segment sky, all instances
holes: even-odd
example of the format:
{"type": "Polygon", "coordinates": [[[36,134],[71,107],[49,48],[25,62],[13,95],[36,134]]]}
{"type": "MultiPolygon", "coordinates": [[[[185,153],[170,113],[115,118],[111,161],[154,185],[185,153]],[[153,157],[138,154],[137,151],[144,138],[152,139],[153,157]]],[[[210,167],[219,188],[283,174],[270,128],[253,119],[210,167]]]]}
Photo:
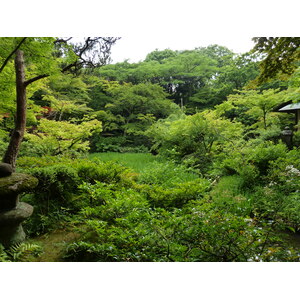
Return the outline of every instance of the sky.
{"type": "Polygon", "coordinates": [[[169,49],[174,50],[192,50],[198,47],[206,47],[213,44],[217,44],[221,46],[224,46],[236,53],[244,53],[252,49],[253,45],[252,37],[244,36],[238,37],[222,36],[203,36],[199,35],[175,37],[168,37],[156,35],[137,35],[139,36],[127,35],[121,37],[112,48],[111,55],[112,63],[122,62],[127,59],[131,63],[139,62],[145,59],[145,56],[156,49],[161,50],[169,49]]]}
{"type": "Polygon", "coordinates": [[[226,0],[129,0],[112,0],[108,1],[96,0],[85,0],[82,6],[70,5],[69,0],[54,0],[47,7],[47,14],[37,12],[37,6],[38,0],[28,0],[19,2],[17,11],[14,7],[14,2],[5,2],[4,12],[14,11],[14,18],[8,13],[3,14],[0,19],[0,36],[71,36],[75,37],[98,36],[115,36],[123,37],[113,46],[111,57],[114,63],[121,62],[127,59],[132,63],[144,60],[147,54],[157,49],[186,50],[192,50],[198,47],[205,47],[212,44],[224,46],[236,53],[245,53],[253,47],[252,37],[269,36],[299,36],[297,0],[250,0],[226,0]],[[24,18],[24,11],[26,11],[26,22],[12,22],[12,19],[17,20],[24,18]],[[30,10],[30,4],[34,4],[34,10],[30,10]]]}

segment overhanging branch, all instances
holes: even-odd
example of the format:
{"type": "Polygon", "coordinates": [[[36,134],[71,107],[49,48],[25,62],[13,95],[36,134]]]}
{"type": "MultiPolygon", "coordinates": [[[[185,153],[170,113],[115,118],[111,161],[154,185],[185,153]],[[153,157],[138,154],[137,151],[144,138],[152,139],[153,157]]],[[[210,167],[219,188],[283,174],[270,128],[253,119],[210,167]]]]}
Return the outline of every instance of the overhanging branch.
{"type": "MultiPolygon", "coordinates": [[[[106,37],[86,37],[83,44],[74,45],[73,51],[77,57],[76,61],[65,66],[61,70],[62,74],[74,68],[76,72],[79,69],[85,66],[90,67],[97,67],[105,64],[109,58],[111,46],[120,38],[106,37]],[[98,54],[98,62],[95,61],[95,54],[89,57],[89,52],[94,52],[98,54]],[[94,49],[97,45],[99,49],[94,49]]],[[[25,81],[25,87],[32,83],[43,78],[50,76],[50,74],[43,74],[34,77],[25,81]]],[[[71,38],[65,39],[58,39],[53,43],[67,43],[71,38]]]]}
{"type": "Polygon", "coordinates": [[[1,73],[6,65],[10,59],[14,54],[20,47],[24,42],[26,39],[26,37],[24,37],[16,47],[9,55],[5,60],[0,68],[0,73],[1,73]]]}

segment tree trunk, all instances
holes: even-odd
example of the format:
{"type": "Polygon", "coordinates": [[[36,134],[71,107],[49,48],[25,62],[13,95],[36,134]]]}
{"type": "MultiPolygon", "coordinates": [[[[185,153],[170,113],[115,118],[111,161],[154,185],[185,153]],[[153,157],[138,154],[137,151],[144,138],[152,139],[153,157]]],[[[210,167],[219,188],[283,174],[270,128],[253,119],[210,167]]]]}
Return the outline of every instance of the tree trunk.
{"type": "Polygon", "coordinates": [[[17,109],[15,123],[15,128],[12,133],[9,145],[3,159],[3,162],[11,164],[14,171],[16,167],[16,160],[22,140],[24,135],[26,124],[26,96],[25,73],[25,69],[24,64],[23,53],[21,50],[17,50],[15,59],[16,81],[16,91],[17,109]]]}

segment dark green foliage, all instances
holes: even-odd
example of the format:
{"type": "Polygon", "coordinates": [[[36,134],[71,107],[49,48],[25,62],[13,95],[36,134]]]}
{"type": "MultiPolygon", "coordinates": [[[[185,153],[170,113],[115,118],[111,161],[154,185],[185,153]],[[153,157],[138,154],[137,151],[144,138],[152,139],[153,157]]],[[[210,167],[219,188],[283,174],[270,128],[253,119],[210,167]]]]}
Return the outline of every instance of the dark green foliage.
{"type": "Polygon", "coordinates": [[[274,78],[278,73],[282,73],[291,75],[296,68],[297,68],[300,57],[299,47],[300,47],[300,37],[257,37],[253,39],[256,44],[253,50],[266,55],[261,63],[261,73],[258,78],[258,82],[262,83],[266,81],[271,78],[274,78]]]}
{"type": "Polygon", "coordinates": [[[258,183],[258,178],[262,180],[269,170],[272,163],[278,159],[286,157],[288,154],[287,146],[283,144],[275,144],[271,141],[251,140],[245,143],[238,144],[236,148],[230,148],[225,150],[225,156],[224,153],[220,155],[220,161],[215,163],[215,169],[220,168],[222,173],[227,175],[234,174],[238,174],[242,177],[244,181],[243,185],[250,188],[258,183]]]}
{"type": "Polygon", "coordinates": [[[39,180],[39,184],[36,190],[37,190],[35,194],[37,199],[41,201],[49,201],[49,199],[53,199],[59,203],[63,206],[66,205],[71,198],[73,192],[75,192],[76,187],[79,181],[78,173],[72,167],[63,165],[53,165],[55,166],[46,167],[34,170],[33,169],[30,173],[39,180]]]}
{"type": "Polygon", "coordinates": [[[127,168],[120,165],[111,161],[103,163],[99,160],[95,160],[91,161],[83,161],[77,164],[77,169],[78,175],[82,182],[86,182],[94,184],[99,181],[106,183],[125,185],[128,183],[126,179],[126,175],[129,171],[127,168]]]}
{"type": "Polygon", "coordinates": [[[21,166],[23,170],[38,178],[39,183],[32,195],[26,195],[24,200],[33,205],[35,209],[33,215],[27,222],[26,226],[30,234],[39,234],[53,228],[60,223],[69,219],[71,215],[79,211],[85,203],[89,203],[88,198],[83,201],[81,200],[85,194],[82,185],[93,184],[99,181],[122,186],[128,186],[132,185],[130,177],[125,177],[128,172],[126,168],[112,162],[104,163],[100,161],[78,160],[63,158],[57,158],[45,157],[45,159],[27,158],[19,159],[19,167],[21,166]],[[28,168],[31,164],[33,167],[35,163],[37,166],[33,168],[28,168]]]}
{"type": "MultiPolygon", "coordinates": [[[[268,168],[265,183],[276,179],[282,186],[282,190],[274,190],[272,186],[256,188],[256,193],[252,194],[245,190],[243,174],[222,178],[218,183],[199,178],[188,169],[171,163],[153,163],[142,170],[137,182],[130,170],[116,163],[84,160],[74,160],[59,158],[55,160],[46,158],[49,167],[43,167],[45,163],[34,158],[27,159],[22,158],[22,167],[29,163],[37,165],[32,171],[43,179],[51,175],[58,179],[61,202],[54,198],[48,214],[40,211],[44,204],[37,200],[33,202],[37,214],[24,226],[31,235],[48,231],[67,222],[77,226],[81,237],[74,242],[66,244],[65,249],[64,260],[69,261],[196,261],[298,261],[296,249],[288,248],[276,234],[276,229],[289,228],[296,229],[299,223],[298,202],[297,194],[291,192],[299,188],[297,172],[291,168],[285,171],[289,161],[272,154],[272,150],[268,160],[273,169],[268,168]],[[73,174],[76,186],[68,203],[64,202],[69,191],[58,175],[63,173],[67,177],[73,174]],[[287,183],[278,179],[285,175],[280,172],[287,172],[293,180],[287,183]],[[282,199],[284,186],[289,192],[288,200],[282,199]],[[71,165],[76,175],[68,171],[71,165]],[[269,196],[268,191],[271,187],[273,195],[269,196]]],[[[299,156],[295,151],[293,160],[299,156]]],[[[261,156],[254,156],[258,162],[261,156]]]]}
{"type": "Polygon", "coordinates": [[[109,137],[105,137],[98,135],[92,138],[92,146],[93,152],[115,152],[126,153],[130,152],[137,153],[144,153],[148,152],[151,145],[146,136],[127,136],[109,137]]]}
{"type": "Polygon", "coordinates": [[[210,186],[208,181],[203,179],[199,179],[187,182],[179,184],[171,188],[167,188],[163,186],[154,184],[152,185],[139,186],[138,189],[141,193],[145,195],[151,206],[156,207],[171,208],[175,207],[180,208],[189,201],[202,198],[204,194],[208,191],[210,186]]]}
{"type": "MultiPolygon", "coordinates": [[[[188,113],[193,113],[204,108],[211,107],[225,100],[228,95],[235,92],[233,90],[243,88],[249,81],[254,79],[258,74],[258,68],[255,55],[247,53],[242,55],[234,55],[234,53],[225,47],[217,45],[213,45],[206,47],[202,47],[192,50],[178,51],[174,51],[167,49],[161,51],[156,50],[148,54],[144,61],[136,64],[129,64],[128,62],[118,63],[114,65],[107,65],[99,70],[100,76],[108,80],[115,80],[121,82],[129,82],[133,84],[147,83],[151,82],[160,85],[164,90],[170,94],[170,98],[175,100],[175,104],[186,107],[188,113]]],[[[99,100],[99,104],[103,100],[99,100]]]]}
{"type": "Polygon", "coordinates": [[[73,195],[78,191],[77,187],[79,183],[79,178],[77,172],[70,166],[62,164],[58,164],[52,166],[32,169],[26,171],[38,178],[39,183],[32,195],[26,195],[24,200],[34,206],[34,212],[31,218],[26,222],[26,229],[30,235],[38,235],[56,227],[62,220],[66,220],[66,217],[76,209],[75,205],[73,203],[73,195]]]}
{"type": "Polygon", "coordinates": [[[270,244],[270,240],[263,229],[258,227],[252,219],[236,216],[230,213],[221,213],[208,203],[194,201],[182,209],[175,209],[171,212],[160,209],[149,209],[147,203],[135,192],[127,191],[125,200],[121,194],[117,194],[116,201],[109,201],[103,206],[92,209],[86,209],[82,212],[85,219],[85,226],[82,232],[83,236],[81,241],[75,242],[66,247],[65,259],[69,261],[133,261],[138,262],[147,261],[245,261],[276,260],[281,251],[280,247],[274,248],[271,259],[270,253],[266,246],[270,244]]]}
{"type": "Polygon", "coordinates": [[[120,136],[118,137],[105,137],[98,135],[94,137],[93,137],[92,141],[93,145],[93,152],[120,152],[121,148],[125,145],[126,145],[127,139],[128,138],[120,136]]]}

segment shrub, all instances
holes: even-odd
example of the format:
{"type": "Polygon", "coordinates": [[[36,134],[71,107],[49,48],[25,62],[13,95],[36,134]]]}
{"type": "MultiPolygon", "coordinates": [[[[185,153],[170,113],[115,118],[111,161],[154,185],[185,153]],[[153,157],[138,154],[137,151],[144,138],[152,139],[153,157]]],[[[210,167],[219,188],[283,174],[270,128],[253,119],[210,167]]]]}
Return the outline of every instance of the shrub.
{"type": "Polygon", "coordinates": [[[125,174],[130,172],[129,169],[116,163],[112,161],[104,162],[96,159],[92,161],[85,160],[78,162],[73,166],[78,170],[78,175],[82,182],[88,182],[93,184],[97,181],[108,183],[116,183],[125,184],[129,182],[126,180],[126,176],[125,174]]]}
{"type": "Polygon", "coordinates": [[[37,234],[42,233],[54,228],[63,222],[71,218],[72,214],[79,212],[85,206],[91,205],[92,201],[99,201],[89,192],[100,187],[101,184],[106,184],[119,188],[123,186],[129,187],[133,185],[132,177],[128,169],[113,162],[102,162],[98,160],[93,161],[73,159],[45,157],[42,159],[24,157],[19,160],[20,170],[27,172],[38,178],[39,183],[32,194],[25,195],[25,200],[34,206],[35,209],[33,215],[26,224],[27,231],[31,234],[37,234]]]}
{"type": "Polygon", "coordinates": [[[298,130],[294,132],[293,135],[293,145],[299,148],[300,146],[300,131],[298,130]]]}
{"type": "Polygon", "coordinates": [[[241,136],[244,127],[239,123],[230,122],[229,120],[218,118],[215,112],[205,111],[189,116],[180,116],[180,118],[176,120],[169,119],[161,120],[150,127],[146,134],[153,139],[154,144],[153,149],[166,156],[177,161],[186,160],[186,159],[200,170],[204,174],[210,167],[216,154],[222,150],[224,143],[241,136]]]}
{"type": "Polygon", "coordinates": [[[71,198],[73,193],[75,193],[79,182],[79,178],[77,172],[72,167],[65,165],[53,165],[55,166],[46,167],[32,170],[31,174],[39,180],[39,183],[35,190],[35,197],[41,202],[45,201],[48,202],[51,198],[51,201],[56,201],[55,206],[68,206],[68,203],[71,198]]]}
{"type": "Polygon", "coordinates": [[[270,163],[270,167],[264,181],[265,185],[257,189],[253,196],[253,201],[257,210],[257,213],[262,217],[270,219],[277,223],[283,227],[288,227],[293,230],[300,230],[300,200],[299,196],[300,184],[300,157],[297,150],[291,150],[286,157],[282,157],[270,163]]]}
{"type": "Polygon", "coordinates": [[[92,148],[93,152],[120,152],[120,147],[125,146],[127,141],[125,137],[120,136],[116,137],[104,137],[100,135],[93,135],[91,141],[92,148]]]}
{"type": "Polygon", "coordinates": [[[211,190],[205,197],[209,199],[215,209],[222,212],[231,213],[238,216],[249,217],[252,213],[252,204],[251,200],[248,195],[244,193],[243,188],[244,180],[241,176],[237,175],[227,176],[222,177],[219,181],[211,190]]]}
{"type": "Polygon", "coordinates": [[[270,169],[273,162],[280,158],[286,157],[288,151],[285,145],[281,144],[275,144],[270,141],[263,141],[265,142],[251,140],[245,143],[240,143],[239,147],[226,149],[226,154],[220,155],[218,163],[214,164],[216,168],[221,168],[221,169],[225,175],[238,174],[243,178],[244,182],[244,187],[250,188],[255,185],[263,182],[260,180],[259,182],[258,178],[262,179],[267,174],[270,169]]]}
{"type": "Polygon", "coordinates": [[[17,160],[17,169],[21,172],[30,172],[32,169],[37,168],[47,167],[59,164],[66,165],[72,165],[73,161],[75,160],[64,156],[53,156],[45,155],[47,156],[39,157],[35,157],[29,156],[19,157],[17,160]]]}
{"type": "Polygon", "coordinates": [[[292,230],[299,229],[300,224],[299,221],[299,213],[295,214],[295,210],[299,209],[299,203],[297,204],[298,199],[292,199],[295,200],[291,202],[291,198],[289,195],[288,197],[281,192],[274,188],[267,186],[263,187],[257,187],[256,191],[251,196],[251,201],[253,205],[253,210],[255,217],[261,220],[266,220],[271,223],[272,223],[274,227],[279,227],[283,228],[292,227],[292,230]]]}
{"type": "Polygon", "coordinates": [[[252,219],[246,218],[229,213],[223,213],[213,208],[210,204],[198,201],[189,204],[182,209],[175,209],[171,212],[161,208],[150,209],[140,196],[131,191],[130,201],[124,201],[118,196],[118,200],[107,203],[92,210],[86,209],[82,211],[86,223],[82,230],[83,240],[66,245],[65,260],[70,261],[133,261],[137,262],[148,261],[214,261],[218,262],[235,261],[263,261],[278,260],[278,252],[283,260],[296,259],[287,253],[283,256],[280,243],[274,244],[265,229],[259,227],[252,219]]]}
{"type": "Polygon", "coordinates": [[[149,205],[145,198],[140,194],[138,192],[131,189],[126,189],[114,190],[113,191],[114,187],[103,185],[99,183],[92,187],[94,192],[95,197],[98,201],[92,205],[86,207],[81,210],[81,214],[86,218],[94,217],[101,220],[105,221],[109,223],[115,222],[117,219],[125,217],[134,211],[136,212],[141,211],[148,208],[149,205]]]}
{"type": "Polygon", "coordinates": [[[3,157],[8,146],[8,143],[1,140],[0,141],[0,153],[1,157],[3,157]]]}
{"type": "Polygon", "coordinates": [[[250,161],[258,168],[260,175],[266,175],[270,166],[270,163],[275,160],[279,158],[284,157],[287,155],[287,149],[286,145],[282,144],[278,144],[276,145],[271,142],[263,142],[265,143],[261,143],[254,148],[253,151],[250,151],[248,160],[250,161]]]}
{"type": "Polygon", "coordinates": [[[146,196],[146,198],[153,207],[159,207],[168,208],[181,207],[189,201],[197,199],[202,198],[205,193],[209,189],[210,185],[209,181],[204,179],[195,179],[197,180],[189,181],[184,183],[178,184],[172,188],[168,187],[168,188],[158,185],[137,185],[137,189],[146,196]]]}

